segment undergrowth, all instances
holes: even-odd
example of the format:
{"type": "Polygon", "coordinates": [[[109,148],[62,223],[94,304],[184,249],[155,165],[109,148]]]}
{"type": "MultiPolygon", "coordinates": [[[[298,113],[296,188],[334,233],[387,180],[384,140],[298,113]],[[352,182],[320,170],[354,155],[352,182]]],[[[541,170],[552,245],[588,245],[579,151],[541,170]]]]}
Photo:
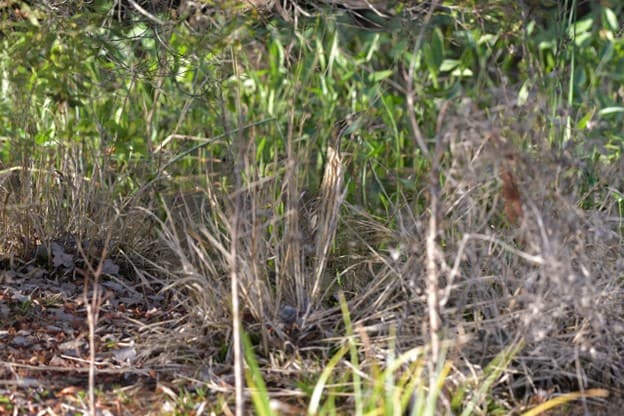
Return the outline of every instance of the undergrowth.
{"type": "Polygon", "coordinates": [[[191,379],[203,399],[212,397],[221,409],[248,404],[259,414],[504,414],[538,408],[531,415],[579,398],[585,410],[610,393],[620,403],[624,368],[623,259],[622,70],[621,5],[540,7],[531,2],[479,4],[465,1],[359,9],[320,7],[294,1],[279,9],[214,7],[137,11],[132,5],[63,9],[58,4],[51,15],[18,1],[26,17],[5,8],[1,31],[0,182],[3,265],[11,269],[36,259],[42,247],[70,236],[81,245],[106,244],[105,254],[120,264],[126,281],[162,290],[187,311],[174,332],[152,327],[135,340],[143,352],[139,364],[190,363],[198,371],[175,375],[181,398],[191,379]]]}

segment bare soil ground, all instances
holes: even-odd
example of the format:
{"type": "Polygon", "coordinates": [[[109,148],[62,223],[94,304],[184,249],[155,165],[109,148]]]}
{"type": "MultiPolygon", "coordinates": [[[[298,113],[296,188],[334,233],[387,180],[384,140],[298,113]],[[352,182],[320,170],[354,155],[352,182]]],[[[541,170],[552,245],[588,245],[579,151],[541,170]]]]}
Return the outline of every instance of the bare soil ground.
{"type": "MultiPolygon", "coordinates": [[[[88,312],[93,293],[93,283],[81,277],[82,270],[77,267],[64,273],[58,269],[50,271],[40,265],[30,263],[12,267],[8,264],[3,265],[1,273],[3,285],[0,295],[0,364],[0,398],[0,414],[80,414],[86,410],[86,393],[89,389],[90,345],[88,312]]],[[[183,306],[176,304],[153,288],[143,284],[130,285],[122,279],[107,278],[98,285],[100,302],[96,305],[97,317],[94,340],[95,370],[95,384],[98,408],[102,413],[114,415],[160,413],[166,410],[166,403],[176,399],[174,391],[180,389],[167,387],[169,383],[185,374],[192,376],[195,372],[194,366],[168,362],[165,346],[154,345],[151,338],[155,332],[176,332],[176,328],[187,314],[183,306]]],[[[192,382],[187,386],[192,391],[192,382]]]]}

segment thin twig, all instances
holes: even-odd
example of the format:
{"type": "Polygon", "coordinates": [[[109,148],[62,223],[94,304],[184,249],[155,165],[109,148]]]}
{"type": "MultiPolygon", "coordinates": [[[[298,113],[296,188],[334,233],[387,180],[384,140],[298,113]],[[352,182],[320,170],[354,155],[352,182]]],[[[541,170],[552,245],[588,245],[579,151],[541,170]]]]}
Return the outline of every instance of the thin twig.
{"type": "Polygon", "coordinates": [[[85,277],[84,293],[89,331],[89,362],[88,385],[88,394],[89,410],[91,415],[96,415],[95,396],[96,356],[95,331],[97,325],[101,298],[99,288],[99,281],[102,273],[104,262],[107,256],[108,246],[110,241],[112,228],[110,226],[97,268],[94,270],[87,255],[84,251],[80,242],[78,248],[89,270],[88,275],[93,275],[91,299],[89,301],[87,291],[89,279],[85,277]]]}
{"type": "MultiPolygon", "coordinates": [[[[426,236],[426,280],[431,346],[431,365],[437,365],[440,351],[440,340],[441,320],[440,315],[438,270],[437,261],[441,257],[437,243],[438,232],[438,223],[440,207],[439,200],[440,189],[439,182],[439,164],[443,151],[443,140],[440,128],[447,106],[443,106],[440,110],[437,121],[436,144],[434,156],[429,151],[415,116],[414,93],[414,84],[416,56],[421,47],[426,28],[439,2],[439,0],[432,2],[415,42],[412,52],[412,57],[406,78],[406,90],[407,112],[415,143],[425,157],[431,160],[431,168],[429,178],[429,201],[430,209],[428,226],[426,236]]],[[[435,384],[435,372],[432,367],[430,374],[431,389],[435,384]]]]}
{"type": "MultiPolygon", "coordinates": [[[[242,193],[236,192],[234,196],[234,213],[233,218],[230,224],[231,229],[230,262],[231,288],[232,306],[232,320],[234,363],[235,389],[235,410],[236,416],[243,416],[244,412],[244,396],[243,361],[244,357],[242,349],[241,334],[241,325],[239,299],[238,251],[243,199],[242,198],[242,193]]],[[[245,148],[242,143],[243,139],[243,129],[238,129],[238,139],[235,148],[238,152],[238,156],[234,162],[234,172],[236,189],[242,189],[242,181],[241,164],[245,156],[245,148]]],[[[240,95],[238,95],[236,104],[239,117],[239,126],[242,126],[242,107],[240,101],[240,95]]],[[[233,69],[238,79],[238,66],[236,60],[236,55],[231,51],[233,69]]]]}
{"type": "Polygon", "coordinates": [[[164,25],[165,23],[157,17],[150,13],[138,4],[133,0],[128,0],[129,3],[141,14],[147,18],[151,21],[159,25],[164,25]]]}
{"type": "Polygon", "coordinates": [[[414,94],[415,95],[413,83],[415,72],[416,56],[421,47],[426,27],[431,19],[433,12],[437,7],[439,0],[432,1],[432,3],[421,27],[412,52],[412,57],[406,77],[407,84],[406,89],[407,111],[410,124],[416,144],[425,157],[430,158],[430,153],[426,144],[415,116],[414,94]]]}

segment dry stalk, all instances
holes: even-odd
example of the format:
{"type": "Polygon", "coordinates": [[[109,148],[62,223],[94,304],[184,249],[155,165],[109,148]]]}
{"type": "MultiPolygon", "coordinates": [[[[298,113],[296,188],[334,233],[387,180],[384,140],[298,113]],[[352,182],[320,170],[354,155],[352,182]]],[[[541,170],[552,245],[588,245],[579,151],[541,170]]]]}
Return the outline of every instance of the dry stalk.
{"type": "MultiPolygon", "coordinates": [[[[443,152],[444,143],[443,136],[441,132],[441,125],[449,104],[447,101],[440,110],[437,121],[437,131],[435,152],[432,158],[432,164],[429,179],[429,197],[430,209],[428,225],[426,237],[426,274],[427,302],[429,318],[431,346],[432,352],[432,363],[437,364],[440,351],[440,333],[442,328],[440,308],[439,289],[439,273],[437,261],[444,258],[437,243],[439,232],[439,221],[441,209],[440,202],[440,185],[439,181],[440,173],[440,162],[443,152]]],[[[431,371],[432,382],[434,382],[434,372],[431,371]]]]}
{"type": "MultiPolygon", "coordinates": [[[[300,218],[299,214],[300,194],[296,179],[297,157],[295,153],[294,130],[294,110],[290,115],[286,146],[287,146],[287,166],[284,179],[286,205],[285,224],[285,228],[284,232],[286,241],[284,257],[284,263],[286,271],[290,278],[294,279],[297,310],[304,310],[307,300],[306,288],[304,272],[302,244],[302,238],[300,228],[300,218]]],[[[281,302],[283,295],[283,285],[276,281],[277,300],[281,302]]],[[[275,278],[280,279],[279,275],[275,278]]]]}
{"type": "MultiPolygon", "coordinates": [[[[432,159],[429,188],[430,209],[426,240],[426,282],[432,356],[432,363],[437,363],[439,354],[439,334],[441,327],[441,323],[439,307],[439,295],[438,272],[436,262],[441,257],[436,241],[438,235],[439,199],[440,192],[439,181],[439,163],[442,151],[442,136],[440,130],[440,122],[446,109],[442,109],[438,118],[436,149],[434,156],[430,153],[415,116],[416,112],[414,101],[416,93],[413,85],[415,74],[415,60],[411,60],[407,73],[403,74],[406,80],[406,99],[409,119],[415,145],[425,157],[432,159]]],[[[413,57],[420,49],[426,28],[439,2],[433,0],[421,27],[413,49],[413,57]]],[[[431,382],[434,383],[434,372],[431,371],[431,382]]]]}
{"type": "Polygon", "coordinates": [[[239,301],[239,289],[237,259],[238,253],[237,251],[238,245],[240,217],[240,203],[235,203],[235,212],[231,228],[232,243],[230,249],[230,269],[231,282],[232,314],[233,345],[234,353],[234,366],[236,389],[236,416],[243,416],[243,372],[242,363],[243,357],[241,339],[240,333],[241,329],[241,325],[239,301]]]}
{"type": "MultiPolygon", "coordinates": [[[[237,150],[239,154],[234,169],[234,173],[237,192],[235,192],[234,211],[233,219],[230,223],[231,244],[230,248],[229,259],[231,282],[232,312],[232,325],[234,357],[235,395],[235,406],[236,416],[243,416],[244,412],[244,396],[243,361],[244,357],[242,349],[241,332],[241,322],[239,300],[238,248],[243,204],[241,189],[242,189],[242,178],[240,162],[245,156],[245,147],[243,141],[243,131],[239,129],[238,136],[238,143],[237,150]]],[[[240,97],[238,93],[236,102],[239,118],[239,126],[243,125],[240,97]]],[[[232,57],[233,67],[236,74],[238,77],[238,66],[236,60],[236,55],[230,51],[232,57]]],[[[225,124],[227,132],[229,124],[225,124]]]]}
{"type": "Polygon", "coordinates": [[[89,411],[91,415],[96,415],[95,388],[96,366],[95,368],[96,357],[95,332],[98,320],[102,297],[99,288],[100,279],[107,256],[112,234],[112,227],[108,227],[108,231],[102,252],[101,252],[97,267],[94,269],[91,263],[91,260],[83,248],[81,243],[78,244],[78,249],[86,265],[87,269],[85,273],[84,298],[87,311],[87,318],[89,330],[89,362],[88,385],[88,399],[89,411]],[[92,293],[90,299],[88,295],[88,285],[89,281],[88,276],[92,276],[92,293]]]}
{"type": "Polygon", "coordinates": [[[332,139],[327,148],[327,158],[320,191],[320,204],[318,214],[318,221],[315,236],[315,260],[313,285],[310,294],[310,300],[314,303],[320,302],[322,296],[321,290],[328,288],[324,277],[329,249],[334,239],[339,217],[340,208],[344,199],[343,187],[344,183],[344,169],[342,157],[340,153],[340,138],[348,126],[348,124],[338,131],[334,130],[332,139]]]}

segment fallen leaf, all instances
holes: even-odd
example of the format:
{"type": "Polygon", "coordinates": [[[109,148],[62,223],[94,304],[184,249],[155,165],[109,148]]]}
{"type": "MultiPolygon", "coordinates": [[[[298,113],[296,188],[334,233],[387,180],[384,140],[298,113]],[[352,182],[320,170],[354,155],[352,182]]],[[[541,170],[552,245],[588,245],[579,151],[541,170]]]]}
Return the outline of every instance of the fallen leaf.
{"type": "Polygon", "coordinates": [[[504,210],[507,218],[510,224],[515,225],[520,217],[523,215],[521,196],[518,186],[512,173],[508,170],[501,171],[500,177],[503,184],[502,191],[502,195],[504,202],[504,210]]]}
{"type": "Polygon", "coordinates": [[[130,346],[112,351],[113,356],[115,360],[116,360],[120,363],[130,363],[137,357],[137,353],[134,347],[130,346]]]}
{"type": "Polygon", "coordinates": [[[118,275],[120,269],[118,265],[116,265],[113,261],[109,259],[105,259],[103,264],[102,267],[102,273],[110,275],[118,275]]]}
{"type": "Polygon", "coordinates": [[[53,263],[54,267],[58,267],[62,266],[68,269],[72,268],[74,265],[73,261],[75,256],[66,253],[64,249],[60,244],[54,242],[50,244],[53,256],[53,263]]]}
{"type": "Polygon", "coordinates": [[[75,395],[79,392],[83,390],[82,389],[76,386],[69,386],[64,388],[56,394],[58,395],[56,396],[62,396],[75,395]]]}

